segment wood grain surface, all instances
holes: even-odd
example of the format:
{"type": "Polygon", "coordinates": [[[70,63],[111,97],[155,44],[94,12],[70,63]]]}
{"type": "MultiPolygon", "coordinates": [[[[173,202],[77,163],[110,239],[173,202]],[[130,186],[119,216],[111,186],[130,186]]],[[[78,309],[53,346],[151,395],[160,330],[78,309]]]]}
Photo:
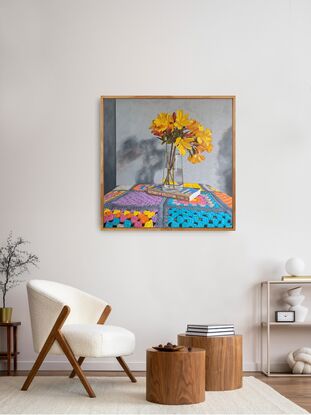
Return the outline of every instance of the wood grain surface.
{"type": "Polygon", "coordinates": [[[205,350],[201,349],[193,349],[189,352],[186,348],[176,352],[162,352],[151,349],[147,349],[147,363],[146,398],[148,401],[162,404],[174,404],[178,405],[183,404],[193,404],[205,401],[205,350]]]}
{"type": "Polygon", "coordinates": [[[237,389],[242,387],[242,335],[228,336],[217,336],[213,337],[201,336],[188,336],[184,334],[180,334],[178,337],[178,345],[182,345],[188,347],[197,347],[205,349],[206,353],[206,361],[205,386],[207,391],[221,391],[237,389]]]}

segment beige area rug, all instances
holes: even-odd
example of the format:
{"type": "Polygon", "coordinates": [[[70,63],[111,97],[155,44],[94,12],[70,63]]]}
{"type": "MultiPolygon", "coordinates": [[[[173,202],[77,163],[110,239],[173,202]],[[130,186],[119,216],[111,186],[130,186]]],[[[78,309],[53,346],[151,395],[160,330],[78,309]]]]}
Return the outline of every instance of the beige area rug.
{"type": "Polygon", "coordinates": [[[138,378],[138,383],[134,384],[124,377],[94,377],[88,378],[97,396],[93,399],[88,398],[78,378],[70,379],[63,377],[43,377],[37,376],[27,392],[21,392],[20,388],[24,381],[25,377],[0,377],[0,414],[145,414],[262,414],[300,414],[308,412],[284,397],[264,383],[252,377],[243,377],[243,386],[240,390],[221,392],[206,392],[206,402],[194,405],[169,406],[150,403],[145,400],[145,378],[138,378]]]}

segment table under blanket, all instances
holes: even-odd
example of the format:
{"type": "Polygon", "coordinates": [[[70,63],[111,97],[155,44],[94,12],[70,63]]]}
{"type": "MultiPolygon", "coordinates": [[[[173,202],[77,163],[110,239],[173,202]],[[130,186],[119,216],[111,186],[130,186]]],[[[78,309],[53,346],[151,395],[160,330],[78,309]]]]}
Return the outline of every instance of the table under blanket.
{"type": "Polygon", "coordinates": [[[190,202],[182,200],[148,194],[146,191],[150,185],[144,184],[137,184],[129,188],[122,186],[117,187],[104,196],[103,226],[106,228],[114,228],[118,227],[129,228],[232,228],[232,197],[206,184],[184,184],[185,187],[200,187],[201,191],[200,195],[190,202]]]}

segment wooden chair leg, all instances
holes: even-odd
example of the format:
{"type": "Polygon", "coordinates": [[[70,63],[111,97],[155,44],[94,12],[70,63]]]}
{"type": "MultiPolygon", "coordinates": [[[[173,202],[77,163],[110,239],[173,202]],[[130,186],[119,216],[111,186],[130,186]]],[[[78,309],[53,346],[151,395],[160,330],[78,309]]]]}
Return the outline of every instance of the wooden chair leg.
{"type": "Polygon", "coordinates": [[[32,381],[40,367],[47,354],[51,348],[56,338],[56,334],[58,330],[62,327],[67,317],[70,312],[70,308],[68,306],[64,306],[53,327],[47,339],[38,356],[21,389],[23,391],[27,391],[32,381]]]}
{"type": "MultiPolygon", "coordinates": [[[[81,367],[81,366],[85,359],[85,357],[80,356],[78,359],[78,363],[80,367],[81,367]]],[[[69,378],[74,378],[76,373],[74,369],[73,369],[69,376],[69,378]]]]}
{"type": "Polygon", "coordinates": [[[56,333],[56,339],[71,364],[73,368],[87,392],[90,398],[92,398],[96,397],[96,396],[93,390],[84,374],[75,357],[68,343],[65,338],[61,332],[56,333]]]}
{"type": "Polygon", "coordinates": [[[41,365],[49,351],[55,340],[55,337],[50,337],[52,338],[48,338],[42,349],[39,354],[31,370],[28,375],[26,380],[23,385],[21,389],[23,391],[27,391],[33,379],[37,373],[41,365]]]}
{"type": "Polygon", "coordinates": [[[120,357],[116,357],[117,360],[123,369],[124,371],[133,383],[137,382],[136,378],[134,376],[124,360],[123,357],[119,356],[120,357]]]}

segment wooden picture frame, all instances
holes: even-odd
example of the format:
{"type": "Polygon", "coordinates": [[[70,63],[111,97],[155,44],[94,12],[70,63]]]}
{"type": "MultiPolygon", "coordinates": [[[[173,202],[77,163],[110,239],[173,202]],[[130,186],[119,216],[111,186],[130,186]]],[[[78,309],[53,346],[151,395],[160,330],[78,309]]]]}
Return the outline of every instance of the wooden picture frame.
{"type": "MultiPolygon", "coordinates": [[[[100,99],[100,230],[177,230],[232,231],[236,231],[236,147],[236,97],[230,95],[226,96],[101,96],[100,99]],[[227,160],[230,166],[231,178],[230,194],[213,187],[215,186],[209,183],[202,186],[200,180],[201,192],[200,198],[212,198],[211,204],[218,207],[210,212],[204,213],[202,208],[203,221],[200,227],[184,227],[184,222],[181,227],[177,227],[178,223],[172,221],[171,217],[169,217],[161,211],[161,222],[157,223],[153,221],[153,226],[149,227],[145,227],[145,223],[151,223],[154,219],[148,217],[154,214],[159,219],[159,211],[155,213],[146,209],[146,205],[142,207],[141,215],[146,211],[149,216],[139,219],[144,226],[134,227],[133,224],[141,225],[133,221],[134,212],[137,216],[139,212],[130,206],[122,205],[118,206],[117,201],[125,198],[125,194],[117,192],[130,192],[137,191],[139,186],[145,187],[151,185],[151,183],[138,184],[131,179],[130,187],[126,190],[122,187],[112,187],[117,184],[116,179],[118,171],[116,167],[118,163],[120,150],[117,150],[117,131],[122,130],[122,126],[118,129],[118,119],[122,119],[121,115],[118,115],[117,111],[128,117],[129,125],[133,126],[135,123],[131,116],[135,115],[135,108],[142,108],[145,112],[145,108],[149,108],[149,102],[152,107],[156,107],[161,104],[163,108],[162,112],[176,117],[176,111],[181,107],[192,107],[196,109],[202,104],[209,105],[210,108],[215,108],[212,118],[217,121],[220,126],[219,128],[222,132],[221,125],[222,104],[228,110],[226,113],[231,114],[231,121],[229,130],[231,132],[226,131],[227,137],[230,137],[230,145],[227,146],[228,153],[227,160]],[[207,218],[203,215],[214,215],[212,221],[217,225],[211,226],[211,220],[206,224],[207,218]],[[169,112],[168,108],[172,108],[172,103],[176,103],[174,112],[169,112]],[[111,144],[109,136],[114,136],[114,145],[111,144]],[[114,104],[114,111],[113,116],[109,116],[111,109],[114,104]],[[122,218],[123,212],[128,212],[128,218],[122,218]],[[114,180],[111,180],[112,174],[109,173],[115,169],[114,180]],[[219,219],[220,213],[227,216],[224,218],[219,219]],[[219,114],[216,113],[219,106],[219,114]],[[119,215],[118,219],[113,215],[119,215]],[[227,218],[231,215],[231,221],[227,218]],[[125,110],[128,105],[129,111],[125,110]],[[110,147],[114,151],[109,151],[110,147]],[[110,216],[106,216],[108,211],[110,216]],[[179,106],[179,103],[185,104],[179,106]],[[105,202],[105,194],[106,196],[106,205],[105,202]],[[167,101],[169,103],[166,108],[167,101]],[[112,129],[113,133],[109,133],[112,129]],[[124,227],[126,223],[128,227],[124,227]],[[221,228],[220,224],[224,224],[221,228]],[[114,166],[111,170],[111,165],[114,166]],[[109,227],[106,226],[109,222],[109,227]],[[112,213],[119,211],[119,213],[112,213]]],[[[172,202],[171,203],[181,204],[185,211],[192,214],[192,204],[197,203],[194,201],[188,203],[172,202]]],[[[215,137],[212,131],[213,142],[219,142],[224,139],[224,134],[220,137],[215,137]]],[[[149,139],[154,138],[155,142],[159,137],[153,137],[151,132],[149,132],[149,139]]],[[[185,117],[190,112],[187,108],[184,111],[185,117]]],[[[195,122],[195,119],[192,120],[192,114],[189,114],[189,120],[195,122]]],[[[159,120],[156,118],[158,113],[154,112],[154,120],[159,120]]],[[[221,158],[218,154],[218,163],[221,163],[221,158]]],[[[209,159],[209,155],[207,151],[204,155],[209,159]]],[[[175,186],[175,182],[170,181],[169,184],[175,186]]],[[[204,128],[209,129],[210,125],[204,125],[204,128]]],[[[191,225],[193,219],[187,219],[191,225]]],[[[131,165],[132,161],[131,158],[127,165],[131,165]]],[[[121,176],[124,169],[119,169],[121,176]]],[[[154,123],[152,117],[149,121],[154,123]]],[[[192,186],[187,183],[185,187],[192,186]]],[[[198,226],[199,222],[193,222],[198,226]]],[[[226,121],[228,125],[228,114],[226,121]]],[[[189,152],[189,158],[192,153],[189,152]]],[[[130,177],[129,173],[126,177],[130,177]]],[[[129,136],[128,140],[132,139],[129,136]]]]}

